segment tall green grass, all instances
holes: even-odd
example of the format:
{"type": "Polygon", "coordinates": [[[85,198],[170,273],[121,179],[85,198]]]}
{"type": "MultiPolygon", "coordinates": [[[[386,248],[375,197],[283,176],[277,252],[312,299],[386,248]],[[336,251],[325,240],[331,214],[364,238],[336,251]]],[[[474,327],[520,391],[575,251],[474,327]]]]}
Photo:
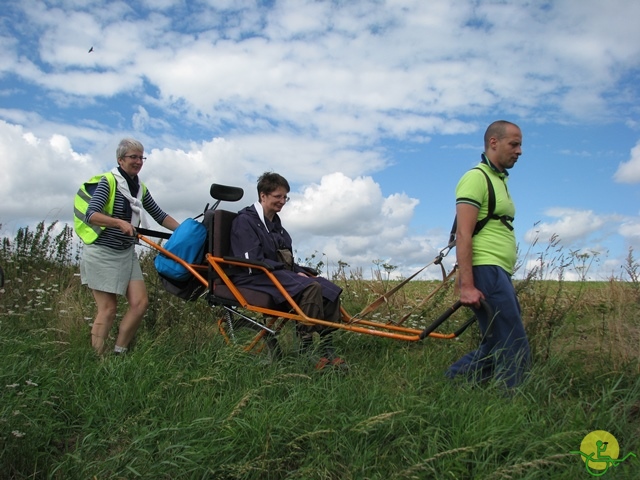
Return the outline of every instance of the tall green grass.
{"type": "MultiPolygon", "coordinates": [[[[109,478],[188,479],[591,479],[576,451],[585,435],[594,430],[607,430],[617,437],[622,453],[640,453],[640,396],[637,284],[633,278],[612,278],[608,283],[567,282],[549,258],[547,271],[537,271],[518,284],[523,311],[534,349],[535,363],[527,382],[510,395],[493,385],[477,388],[445,380],[443,373],[448,364],[477,345],[477,331],[471,330],[455,341],[429,339],[415,344],[344,332],[337,334],[336,345],[351,365],[348,370],[318,372],[294,351],[290,326],[283,333],[284,356],[272,363],[225,344],[215,325],[219,312],[202,301],[187,304],[163,291],[151,266],[152,251],[142,255],[152,305],[133,349],[127,356],[97,358],[90,347],[89,329],[95,307],[88,291],[80,285],[69,230],[40,225],[35,231],[21,231],[14,241],[4,241],[0,253],[7,281],[0,299],[0,479],[105,479],[109,478]]],[[[366,282],[358,272],[342,277],[347,308],[354,313],[392,283],[385,276],[366,282]]],[[[413,309],[438,285],[433,282],[412,282],[380,312],[379,318],[396,318],[413,309]]],[[[408,322],[426,324],[455,298],[454,288],[443,288],[426,307],[418,307],[408,322]]],[[[603,478],[634,479],[640,476],[640,460],[631,458],[607,472],[603,478]]]]}

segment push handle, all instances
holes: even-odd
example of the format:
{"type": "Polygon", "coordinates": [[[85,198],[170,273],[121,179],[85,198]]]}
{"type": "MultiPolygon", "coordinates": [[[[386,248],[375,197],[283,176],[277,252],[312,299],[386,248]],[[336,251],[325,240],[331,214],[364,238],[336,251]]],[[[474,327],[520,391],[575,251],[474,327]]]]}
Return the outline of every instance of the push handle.
{"type": "Polygon", "coordinates": [[[134,237],[141,235],[149,236],[157,238],[168,239],[172,236],[172,232],[159,231],[138,227],[134,229],[134,237]]]}
{"type": "MultiPolygon", "coordinates": [[[[456,303],[455,303],[444,312],[431,324],[422,331],[420,335],[420,340],[422,340],[432,333],[454,313],[463,305],[459,299],[456,303]]],[[[480,302],[482,308],[490,319],[493,317],[493,310],[489,304],[482,298],[480,302]]],[[[456,336],[469,326],[475,317],[475,316],[466,322],[464,326],[456,332],[456,336]]]]}

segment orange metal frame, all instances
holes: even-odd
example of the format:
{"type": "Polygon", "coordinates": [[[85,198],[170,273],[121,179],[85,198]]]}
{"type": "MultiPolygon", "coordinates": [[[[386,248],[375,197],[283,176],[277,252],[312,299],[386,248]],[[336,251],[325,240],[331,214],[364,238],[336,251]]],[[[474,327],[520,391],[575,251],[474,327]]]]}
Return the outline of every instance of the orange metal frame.
{"type": "MultiPolygon", "coordinates": [[[[218,276],[230,290],[239,306],[248,311],[262,314],[271,317],[265,326],[270,329],[280,330],[289,319],[309,325],[320,325],[352,332],[405,341],[414,342],[421,340],[422,330],[389,323],[376,322],[353,317],[341,306],[342,323],[336,323],[309,317],[303,313],[299,306],[282,286],[278,280],[269,269],[259,265],[246,263],[239,259],[222,258],[207,254],[206,261],[215,271],[218,276]],[[250,304],[245,298],[225,272],[225,266],[237,266],[261,270],[270,280],[283,296],[290,307],[290,311],[275,310],[250,304]]],[[[190,264],[168,251],[160,245],[139,234],[138,238],[163,254],[182,265],[197,279],[205,286],[209,288],[209,281],[200,272],[208,266],[190,264]]],[[[427,335],[432,338],[445,339],[452,339],[458,336],[454,333],[445,333],[432,332],[427,335]]],[[[252,350],[260,341],[266,333],[264,330],[257,333],[245,350],[252,350]]],[[[218,323],[221,332],[227,342],[230,342],[221,319],[218,323]]]]}

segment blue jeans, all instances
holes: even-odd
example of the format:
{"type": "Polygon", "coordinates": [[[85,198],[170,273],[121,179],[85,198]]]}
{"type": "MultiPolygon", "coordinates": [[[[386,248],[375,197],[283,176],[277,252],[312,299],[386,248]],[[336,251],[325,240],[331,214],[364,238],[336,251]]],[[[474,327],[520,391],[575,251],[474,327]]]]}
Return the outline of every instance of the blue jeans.
{"type": "Polygon", "coordinates": [[[467,380],[475,382],[485,382],[492,378],[503,383],[508,387],[514,387],[521,383],[530,366],[531,358],[529,343],[522,323],[520,306],[509,274],[500,267],[487,265],[473,267],[474,285],[485,295],[485,299],[494,311],[493,318],[489,318],[484,309],[474,310],[478,320],[482,338],[478,349],[465,355],[449,367],[446,373],[446,377],[464,376],[467,380]]]}

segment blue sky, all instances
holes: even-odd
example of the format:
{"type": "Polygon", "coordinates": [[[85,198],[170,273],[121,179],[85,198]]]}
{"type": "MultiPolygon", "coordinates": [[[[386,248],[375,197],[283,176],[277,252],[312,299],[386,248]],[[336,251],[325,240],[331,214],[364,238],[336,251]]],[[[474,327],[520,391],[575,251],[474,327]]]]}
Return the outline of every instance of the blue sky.
{"type": "MultiPolygon", "coordinates": [[[[460,0],[334,1],[152,0],[132,2],[77,0],[7,0],[0,14],[0,160],[3,172],[0,205],[1,235],[12,236],[19,227],[44,220],[71,223],[71,202],[80,182],[115,165],[115,147],[121,138],[131,136],[143,142],[148,159],[140,175],[160,205],[179,220],[199,214],[207,202],[211,182],[242,186],[247,194],[241,202],[222,206],[235,211],[255,201],[255,181],[264,170],[282,173],[292,184],[291,200],[282,215],[300,259],[315,254],[332,268],[341,260],[369,275],[377,259],[395,266],[397,275],[408,275],[432,260],[447,240],[455,208],[454,188],[460,176],[479,161],[485,127],[495,119],[508,119],[523,129],[523,155],[511,172],[510,189],[516,202],[516,231],[524,263],[530,267],[551,236],[557,235],[564,250],[597,254],[590,275],[598,280],[621,275],[628,248],[640,248],[640,28],[640,2],[613,0],[508,1],[460,0]]],[[[438,277],[438,268],[428,270],[420,278],[438,277]]]]}

